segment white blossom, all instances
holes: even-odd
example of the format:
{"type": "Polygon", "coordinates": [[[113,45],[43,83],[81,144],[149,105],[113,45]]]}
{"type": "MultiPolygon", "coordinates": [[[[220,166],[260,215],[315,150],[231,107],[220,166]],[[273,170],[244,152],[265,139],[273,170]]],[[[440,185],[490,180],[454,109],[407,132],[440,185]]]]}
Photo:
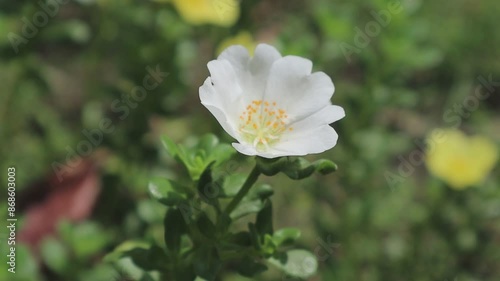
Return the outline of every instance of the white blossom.
{"type": "Polygon", "coordinates": [[[323,152],[335,146],[339,137],[330,124],[344,117],[345,113],[341,107],[331,104],[330,100],[334,92],[334,85],[329,76],[322,72],[312,72],[312,61],[296,56],[282,56],[273,46],[261,44],[256,47],[255,56],[251,57],[243,46],[230,46],[216,59],[208,63],[210,75],[200,88],[200,98],[202,103],[215,117],[227,133],[237,140],[233,145],[235,149],[244,154],[273,158],[283,156],[296,156],[323,152]]]}

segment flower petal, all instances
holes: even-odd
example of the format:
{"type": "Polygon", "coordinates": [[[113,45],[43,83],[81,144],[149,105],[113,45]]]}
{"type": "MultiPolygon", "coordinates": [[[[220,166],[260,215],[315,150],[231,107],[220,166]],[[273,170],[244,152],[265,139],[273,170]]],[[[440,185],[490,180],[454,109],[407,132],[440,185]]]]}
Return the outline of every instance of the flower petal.
{"type": "Polygon", "coordinates": [[[239,152],[246,155],[251,156],[257,155],[258,153],[254,147],[247,144],[241,143],[232,143],[232,146],[239,152]]]}
{"type": "Polygon", "coordinates": [[[234,69],[237,81],[244,91],[243,93],[245,101],[248,102],[255,99],[261,99],[263,94],[272,64],[281,57],[280,53],[272,46],[265,44],[259,44],[256,48],[254,57],[250,57],[247,50],[242,46],[233,46],[228,48],[219,56],[217,60],[225,61],[229,61],[233,68],[234,69]]]}
{"type": "Polygon", "coordinates": [[[287,155],[304,155],[314,153],[319,153],[329,149],[335,146],[338,138],[338,136],[334,129],[327,125],[345,117],[345,110],[339,106],[334,105],[330,105],[313,114],[290,125],[293,129],[293,131],[289,131],[284,134],[278,144],[270,149],[268,156],[277,157],[287,155]]]}
{"type": "Polygon", "coordinates": [[[287,56],[275,62],[271,68],[267,85],[264,99],[270,101],[276,101],[280,107],[287,111],[291,121],[302,119],[306,116],[316,112],[327,104],[329,104],[335,88],[332,81],[329,76],[322,72],[316,72],[311,74],[312,66],[312,62],[306,59],[294,56],[287,56]]]}
{"type": "Polygon", "coordinates": [[[281,141],[264,153],[258,153],[258,155],[267,158],[272,158],[284,156],[301,156],[309,154],[321,153],[335,146],[337,142],[338,136],[334,129],[328,125],[324,125],[308,130],[288,134],[287,138],[281,141]]]}
{"type": "Polygon", "coordinates": [[[199,94],[201,102],[212,114],[217,120],[221,125],[226,132],[234,138],[237,138],[237,135],[234,129],[235,127],[234,121],[227,114],[226,107],[226,103],[222,98],[221,100],[221,95],[218,95],[213,85],[210,77],[205,80],[203,85],[199,89],[199,94]]]}
{"type": "Polygon", "coordinates": [[[207,65],[211,75],[211,82],[215,90],[218,97],[227,103],[232,103],[236,99],[242,95],[243,90],[241,86],[238,82],[235,70],[229,61],[225,60],[212,60],[207,65]]]}
{"type": "Polygon", "coordinates": [[[343,108],[339,106],[335,105],[328,105],[313,114],[289,124],[288,127],[292,127],[294,131],[299,131],[306,130],[309,128],[317,127],[321,125],[327,125],[339,120],[345,117],[345,112],[343,108]]]}

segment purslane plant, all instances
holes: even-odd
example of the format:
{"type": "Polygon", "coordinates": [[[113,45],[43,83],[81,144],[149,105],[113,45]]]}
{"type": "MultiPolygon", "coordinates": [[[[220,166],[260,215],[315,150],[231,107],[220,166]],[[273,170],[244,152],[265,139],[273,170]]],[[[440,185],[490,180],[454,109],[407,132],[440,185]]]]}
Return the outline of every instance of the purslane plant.
{"type": "Polygon", "coordinates": [[[141,280],[174,280],[183,281],[220,280],[222,273],[233,271],[245,276],[252,277],[268,269],[269,264],[282,270],[284,275],[296,278],[308,278],[316,272],[317,262],[313,254],[305,250],[292,248],[293,244],[300,236],[300,230],[293,228],[274,230],[271,197],[274,191],[269,185],[256,183],[260,175],[273,176],[281,172],[292,179],[299,180],[310,176],[314,173],[327,174],[336,170],[336,165],[329,160],[322,159],[311,163],[299,156],[322,152],[335,146],[338,136],[329,124],[344,117],[344,109],[329,102],[335,89],[331,80],[324,72],[311,73],[312,64],[309,60],[294,56],[282,57],[276,49],[268,45],[260,44],[251,58],[243,46],[230,46],[215,60],[207,63],[211,75],[200,88],[200,98],[202,103],[214,116],[228,134],[238,141],[231,146],[222,143],[213,135],[203,136],[194,147],[176,144],[166,137],[162,140],[169,154],[185,167],[189,176],[187,180],[160,178],[153,178],[148,186],[151,197],[167,207],[164,219],[164,238],[162,242],[127,241],[106,257],[108,261],[117,262],[129,258],[139,270],[141,280]],[[242,154],[255,157],[255,164],[246,177],[235,168],[235,149],[242,154]],[[252,221],[244,227],[242,217],[252,221]]]}

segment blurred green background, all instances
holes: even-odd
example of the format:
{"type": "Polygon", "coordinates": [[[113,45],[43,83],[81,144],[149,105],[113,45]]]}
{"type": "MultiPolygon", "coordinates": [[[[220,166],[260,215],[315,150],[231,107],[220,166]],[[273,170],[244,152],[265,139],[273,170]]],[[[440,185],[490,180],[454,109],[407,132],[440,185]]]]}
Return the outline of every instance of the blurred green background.
{"type": "MultiPolygon", "coordinates": [[[[332,101],[346,109],[346,117],[333,125],[339,135],[339,145],[317,157],[333,159],[339,166],[338,172],[328,176],[316,176],[303,181],[292,181],[283,176],[260,179],[275,186],[275,224],[279,227],[295,227],[302,230],[300,246],[316,254],[320,265],[318,274],[309,280],[404,281],[471,281],[500,280],[500,175],[498,166],[476,187],[458,191],[431,175],[422,162],[404,167],[412,152],[420,151],[425,138],[436,127],[456,127],[468,133],[483,135],[500,143],[499,82],[483,83],[487,81],[500,81],[500,35],[498,28],[499,2],[495,0],[420,1],[351,0],[272,1],[246,0],[231,4],[231,9],[240,10],[233,23],[191,23],[170,1],[122,0],[61,0],[46,11],[38,1],[0,1],[0,159],[2,186],[6,186],[7,167],[16,167],[17,266],[15,275],[6,271],[7,231],[2,229],[2,268],[0,280],[127,280],[116,266],[103,262],[103,257],[121,242],[131,239],[158,239],[161,235],[162,208],[149,198],[146,187],[151,175],[174,175],[180,171],[161,146],[160,135],[166,135],[178,142],[189,142],[208,132],[218,135],[226,142],[232,141],[198,100],[198,88],[209,74],[205,64],[216,57],[220,44],[225,40],[246,31],[254,41],[273,44],[285,55],[299,55],[313,60],[315,71],[325,71],[333,80],[337,89],[332,101]],[[491,94],[471,110],[446,117],[445,113],[474,95],[477,86],[491,94]],[[144,77],[156,68],[163,72],[140,102],[127,101],[136,86],[142,86],[144,77]],[[102,126],[102,120],[109,120],[110,133],[90,134],[102,126]],[[96,144],[86,147],[80,143],[89,139],[83,131],[93,136],[96,144]],[[64,171],[68,159],[82,163],[64,171]],[[79,149],[89,155],[80,160],[73,151],[79,149]]],[[[255,280],[292,280],[272,270],[255,280]]],[[[227,268],[220,280],[249,280],[235,275],[227,268]]],[[[3,191],[0,207],[2,218],[7,216],[7,201],[3,191]]],[[[197,10],[203,1],[184,0],[197,10]]]]}

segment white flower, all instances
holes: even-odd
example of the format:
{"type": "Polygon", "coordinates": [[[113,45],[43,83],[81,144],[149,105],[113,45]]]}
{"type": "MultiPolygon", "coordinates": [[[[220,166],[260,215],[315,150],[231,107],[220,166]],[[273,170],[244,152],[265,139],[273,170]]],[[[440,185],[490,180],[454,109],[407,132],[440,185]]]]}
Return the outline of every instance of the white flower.
{"type": "Polygon", "coordinates": [[[233,145],[235,149],[244,154],[273,158],[283,156],[297,156],[322,152],[335,146],[338,138],[337,134],[330,124],[344,117],[345,113],[342,108],[331,104],[330,100],[334,92],[334,86],[329,76],[322,72],[312,73],[312,61],[296,56],[282,56],[274,47],[261,43],[256,49],[254,57],[250,57],[247,50],[241,46],[230,46],[215,60],[208,62],[208,68],[211,74],[200,88],[200,98],[202,103],[215,117],[227,133],[237,140],[233,145]]]}

